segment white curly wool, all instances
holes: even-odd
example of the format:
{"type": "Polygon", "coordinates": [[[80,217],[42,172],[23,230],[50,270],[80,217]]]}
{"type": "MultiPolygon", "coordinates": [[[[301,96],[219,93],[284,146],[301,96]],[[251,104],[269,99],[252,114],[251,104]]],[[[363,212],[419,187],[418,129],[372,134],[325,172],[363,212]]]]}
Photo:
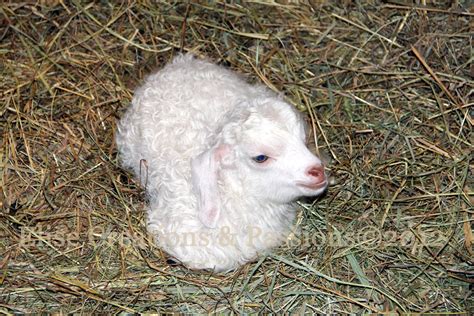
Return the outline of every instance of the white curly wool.
{"type": "Polygon", "coordinates": [[[161,70],[149,76],[136,91],[131,105],[118,125],[117,144],[123,166],[131,169],[145,183],[149,199],[148,228],[155,236],[158,246],[190,268],[223,271],[233,269],[285,241],[295,214],[294,202],[298,197],[318,195],[326,189],[327,181],[321,161],[306,148],[304,124],[300,115],[277,95],[261,85],[250,85],[236,74],[224,68],[196,58],[189,54],[179,56],[161,70]]]}

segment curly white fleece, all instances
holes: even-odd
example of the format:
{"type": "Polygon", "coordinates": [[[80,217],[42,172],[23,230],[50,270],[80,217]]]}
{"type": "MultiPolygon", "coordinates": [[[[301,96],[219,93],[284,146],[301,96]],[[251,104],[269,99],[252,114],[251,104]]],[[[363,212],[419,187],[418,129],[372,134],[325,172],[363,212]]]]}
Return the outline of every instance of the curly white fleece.
{"type": "Polygon", "coordinates": [[[281,243],[287,235],[295,215],[294,200],[300,196],[318,195],[326,186],[324,175],[313,172],[308,175],[308,168],[320,168],[321,162],[304,146],[305,136],[303,120],[297,112],[277,95],[261,85],[250,85],[236,74],[222,67],[195,58],[191,55],[180,55],[161,70],[149,76],[136,91],[131,105],[118,125],[117,142],[123,166],[131,169],[145,183],[149,199],[148,218],[148,229],[155,234],[156,242],[169,254],[191,268],[221,271],[233,269],[281,243]],[[257,156],[267,161],[256,163],[257,156]],[[320,186],[312,184],[324,181],[320,186]]]}

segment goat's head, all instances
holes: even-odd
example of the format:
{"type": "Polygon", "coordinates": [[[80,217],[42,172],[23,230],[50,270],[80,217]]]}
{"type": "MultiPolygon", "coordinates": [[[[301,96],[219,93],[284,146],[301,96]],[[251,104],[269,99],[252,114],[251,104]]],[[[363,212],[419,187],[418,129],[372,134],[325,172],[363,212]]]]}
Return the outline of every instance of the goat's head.
{"type": "Polygon", "coordinates": [[[288,203],[302,196],[316,196],[323,192],[328,184],[321,160],[311,153],[305,145],[305,134],[303,121],[295,111],[287,104],[277,99],[270,98],[256,101],[252,105],[238,107],[231,114],[227,123],[223,125],[214,144],[207,150],[193,159],[192,164],[193,185],[198,194],[199,204],[199,217],[203,224],[209,227],[215,227],[220,215],[220,201],[218,181],[227,172],[237,179],[229,179],[240,187],[244,195],[271,203],[288,203]]]}

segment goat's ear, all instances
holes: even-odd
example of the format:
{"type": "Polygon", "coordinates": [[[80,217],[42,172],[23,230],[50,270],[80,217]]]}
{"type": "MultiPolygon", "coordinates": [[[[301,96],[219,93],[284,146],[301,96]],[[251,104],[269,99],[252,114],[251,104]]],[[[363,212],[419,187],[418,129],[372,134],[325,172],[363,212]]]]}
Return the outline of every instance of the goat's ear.
{"type": "Polygon", "coordinates": [[[198,217],[202,224],[210,228],[215,228],[219,219],[221,208],[221,202],[218,190],[218,179],[220,167],[220,163],[229,150],[228,145],[219,145],[204,152],[192,159],[191,164],[193,188],[197,194],[198,200],[198,217]]]}

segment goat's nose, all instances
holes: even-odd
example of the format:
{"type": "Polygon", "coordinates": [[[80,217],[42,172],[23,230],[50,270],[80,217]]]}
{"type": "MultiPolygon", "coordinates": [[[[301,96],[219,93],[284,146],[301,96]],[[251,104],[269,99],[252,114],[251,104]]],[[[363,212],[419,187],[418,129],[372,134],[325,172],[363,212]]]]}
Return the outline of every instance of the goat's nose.
{"type": "Polygon", "coordinates": [[[307,175],[311,177],[315,183],[321,183],[325,181],[326,181],[326,176],[324,171],[324,167],[321,165],[317,165],[310,167],[307,171],[307,175]]]}

